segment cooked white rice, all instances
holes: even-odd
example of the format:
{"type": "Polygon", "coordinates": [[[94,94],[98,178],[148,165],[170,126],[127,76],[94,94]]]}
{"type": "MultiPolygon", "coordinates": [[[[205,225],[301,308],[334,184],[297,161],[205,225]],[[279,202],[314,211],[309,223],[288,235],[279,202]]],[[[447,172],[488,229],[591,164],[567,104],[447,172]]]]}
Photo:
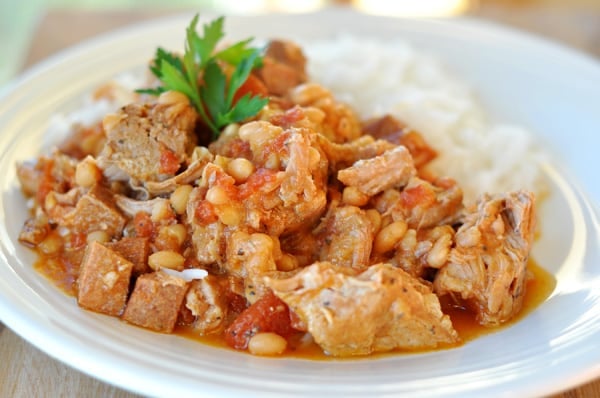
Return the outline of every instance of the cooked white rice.
{"type": "Polygon", "coordinates": [[[441,63],[429,55],[420,53],[404,41],[381,41],[376,39],[341,36],[334,39],[303,44],[309,63],[309,74],[312,79],[333,91],[338,99],[351,105],[363,119],[379,116],[389,113],[421,132],[430,145],[441,154],[431,166],[439,174],[455,178],[464,189],[466,202],[470,202],[479,194],[521,189],[533,190],[538,196],[544,191],[540,165],[543,155],[535,146],[532,134],[523,128],[489,121],[477,98],[466,85],[447,71],[441,63]]]}

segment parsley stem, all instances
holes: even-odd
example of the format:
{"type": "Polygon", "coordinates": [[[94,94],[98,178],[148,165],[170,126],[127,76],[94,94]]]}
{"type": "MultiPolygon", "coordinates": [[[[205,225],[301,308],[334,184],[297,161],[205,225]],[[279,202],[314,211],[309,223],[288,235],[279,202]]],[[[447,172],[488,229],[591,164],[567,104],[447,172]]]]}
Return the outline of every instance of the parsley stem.
{"type": "Polygon", "coordinates": [[[248,46],[252,39],[243,40],[216,52],[218,42],[225,36],[223,30],[224,18],[221,17],[204,25],[201,37],[196,29],[199,18],[197,14],[186,29],[185,53],[180,57],[161,48],[157,49],[154,61],[150,68],[153,74],[162,82],[162,86],[151,89],[138,90],[138,92],[156,95],[169,90],[177,91],[186,95],[204,123],[212,132],[213,140],[217,139],[223,127],[231,123],[236,123],[256,115],[269,100],[256,95],[246,94],[234,103],[234,98],[239,89],[246,81],[253,68],[262,64],[262,58],[259,50],[248,46]],[[233,66],[233,73],[227,79],[222,68],[222,64],[233,66]],[[202,85],[197,79],[202,76],[202,85]]]}
{"type": "Polygon", "coordinates": [[[202,103],[199,99],[194,98],[192,101],[194,105],[200,116],[204,122],[210,129],[213,135],[213,140],[217,139],[220,133],[220,131],[207,114],[202,103]]]}

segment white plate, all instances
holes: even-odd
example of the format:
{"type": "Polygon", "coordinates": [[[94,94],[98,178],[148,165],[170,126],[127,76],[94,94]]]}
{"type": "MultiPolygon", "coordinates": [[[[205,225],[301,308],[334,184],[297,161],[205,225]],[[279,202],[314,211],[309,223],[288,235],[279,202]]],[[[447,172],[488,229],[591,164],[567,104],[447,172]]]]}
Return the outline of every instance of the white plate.
{"type": "Polygon", "coordinates": [[[540,307],[517,324],[451,350],[357,361],[315,361],[296,359],[266,359],[206,346],[183,338],[152,333],[78,308],[73,298],[66,297],[32,269],[33,255],[17,243],[17,235],[27,213],[14,172],[14,162],[36,156],[50,114],[75,108],[83,93],[116,74],[139,66],[149,59],[157,45],[180,49],[190,15],[148,23],[93,40],[54,57],[31,70],[5,90],[0,101],[0,209],[0,317],[7,326],[50,355],[99,379],[142,394],[166,396],[202,395],[207,396],[385,396],[401,394],[420,396],[546,395],[565,389],[600,376],[600,268],[598,206],[600,187],[597,177],[600,116],[600,66],[593,59],[530,36],[474,20],[400,20],[360,15],[348,10],[331,10],[311,15],[228,17],[227,28],[236,38],[285,36],[291,38],[319,38],[345,30],[407,40],[438,57],[476,89],[495,119],[524,125],[537,133],[539,140],[555,155],[544,170],[554,192],[541,210],[542,232],[533,252],[538,262],[556,275],[558,283],[554,292],[540,307]]]}

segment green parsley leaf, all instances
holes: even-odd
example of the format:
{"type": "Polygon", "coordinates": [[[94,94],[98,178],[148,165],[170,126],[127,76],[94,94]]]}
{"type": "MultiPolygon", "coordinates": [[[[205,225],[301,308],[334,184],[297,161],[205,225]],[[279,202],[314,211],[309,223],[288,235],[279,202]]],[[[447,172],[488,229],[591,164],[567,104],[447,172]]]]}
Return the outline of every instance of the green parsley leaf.
{"type": "Polygon", "coordinates": [[[233,73],[230,78],[229,82],[229,86],[227,92],[227,97],[226,102],[229,108],[232,104],[234,95],[237,91],[247,79],[254,66],[255,59],[259,56],[258,51],[253,51],[246,57],[242,59],[237,65],[233,73]]]}
{"type": "Polygon", "coordinates": [[[258,113],[266,104],[269,100],[255,96],[253,98],[248,94],[245,95],[234,104],[234,96],[247,79],[252,69],[256,59],[259,55],[258,51],[255,50],[248,52],[248,56],[242,59],[235,69],[230,77],[227,86],[226,76],[218,65],[214,60],[208,63],[204,72],[205,81],[211,81],[210,85],[206,84],[200,88],[201,98],[206,105],[210,116],[215,122],[217,126],[223,126],[232,123],[240,122],[258,113]]]}
{"type": "Polygon", "coordinates": [[[214,58],[221,60],[227,63],[232,65],[236,65],[240,63],[243,59],[251,55],[256,49],[247,47],[253,39],[248,39],[236,43],[231,46],[224,49],[215,54],[214,58]]]}
{"type": "Polygon", "coordinates": [[[158,96],[167,90],[163,87],[155,87],[157,88],[137,89],[136,92],[142,94],[146,94],[156,96],[158,96]]]}
{"type": "Polygon", "coordinates": [[[268,103],[268,99],[255,95],[246,94],[234,103],[235,95],[248,78],[253,69],[262,66],[261,50],[250,47],[251,39],[243,40],[216,52],[219,42],[225,35],[223,29],[224,17],[218,18],[204,25],[201,37],[197,31],[199,16],[195,15],[186,30],[185,52],[182,56],[178,56],[161,48],[158,48],[150,69],[162,84],[157,87],[135,90],[139,93],[158,95],[169,90],[179,91],[187,96],[198,112],[202,120],[213,132],[213,138],[217,138],[222,128],[229,124],[240,122],[255,115],[268,103]],[[222,68],[225,63],[234,69],[228,80],[222,68]]]}
{"type": "Polygon", "coordinates": [[[231,109],[224,115],[227,120],[231,120],[233,122],[240,122],[256,114],[268,103],[268,99],[255,96],[250,96],[250,94],[246,94],[241,97],[231,109]]]}
{"type": "Polygon", "coordinates": [[[205,84],[200,87],[200,94],[203,102],[208,110],[210,116],[215,122],[217,126],[223,125],[226,120],[222,120],[220,116],[228,107],[225,101],[224,93],[226,88],[226,76],[215,61],[209,62],[204,71],[204,78],[205,82],[210,82],[210,84],[205,84]]]}

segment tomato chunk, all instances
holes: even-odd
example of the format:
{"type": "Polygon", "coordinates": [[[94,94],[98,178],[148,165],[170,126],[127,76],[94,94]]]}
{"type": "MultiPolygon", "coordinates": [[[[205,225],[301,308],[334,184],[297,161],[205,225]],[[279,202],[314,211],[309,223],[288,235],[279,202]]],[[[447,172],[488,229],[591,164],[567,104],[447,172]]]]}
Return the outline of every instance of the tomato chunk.
{"type": "Polygon", "coordinates": [[[152,237],[154,232],[154,227],[153,223],[149,214],[144,212],[139,212],[135,214],[133,221],[135,232],[136,237],[152,237]]]}
{"type": "Polygon", "coordinates": [[[251,337],[260,332],[273,332],[285,338],[291,335],[294,331],[291,325],[289,308],[285,303],[271,292],[269,292],[241,313],[225,331],[225,339],[228,345],[236,349],[242,350],[247,348],[248,343],[251,337]]]}
{"type": "Polygon", "coordinates": [[[176,154],[168,149],[164,149],[160,155],[160,172],[168,174],[175,174],[179,170],[180,166],[178,158],[176,154]]]}
{"type": "Polygon", "coordinates": [[[241,98],[245,95],[249,94],[251,96],[268,97],[268,92],[267,88],[264,84],[260,79],[253,75],[249,75],[247,79],[239,88],[234,95],[233,100],[234,105],[241,98]]]}
{"type": "Polygon", "coordinates": [[[214,206],[209,202],[205,200],[201,200],[197,205],[195,211],[195,219],[202,225],[207,225],[215,222],[219,219],[215,211],[214,206]]]}
{"type": "Polygon", "coordinates": [[[418,185],[414,187],[408,188],[402,191],[400,199],[403,206],[408,209],[411,209],[417,206],[423,206],[427,207],[435,203],[436,198],[435,193],[432,189],[423,185],[418,185]]]}

